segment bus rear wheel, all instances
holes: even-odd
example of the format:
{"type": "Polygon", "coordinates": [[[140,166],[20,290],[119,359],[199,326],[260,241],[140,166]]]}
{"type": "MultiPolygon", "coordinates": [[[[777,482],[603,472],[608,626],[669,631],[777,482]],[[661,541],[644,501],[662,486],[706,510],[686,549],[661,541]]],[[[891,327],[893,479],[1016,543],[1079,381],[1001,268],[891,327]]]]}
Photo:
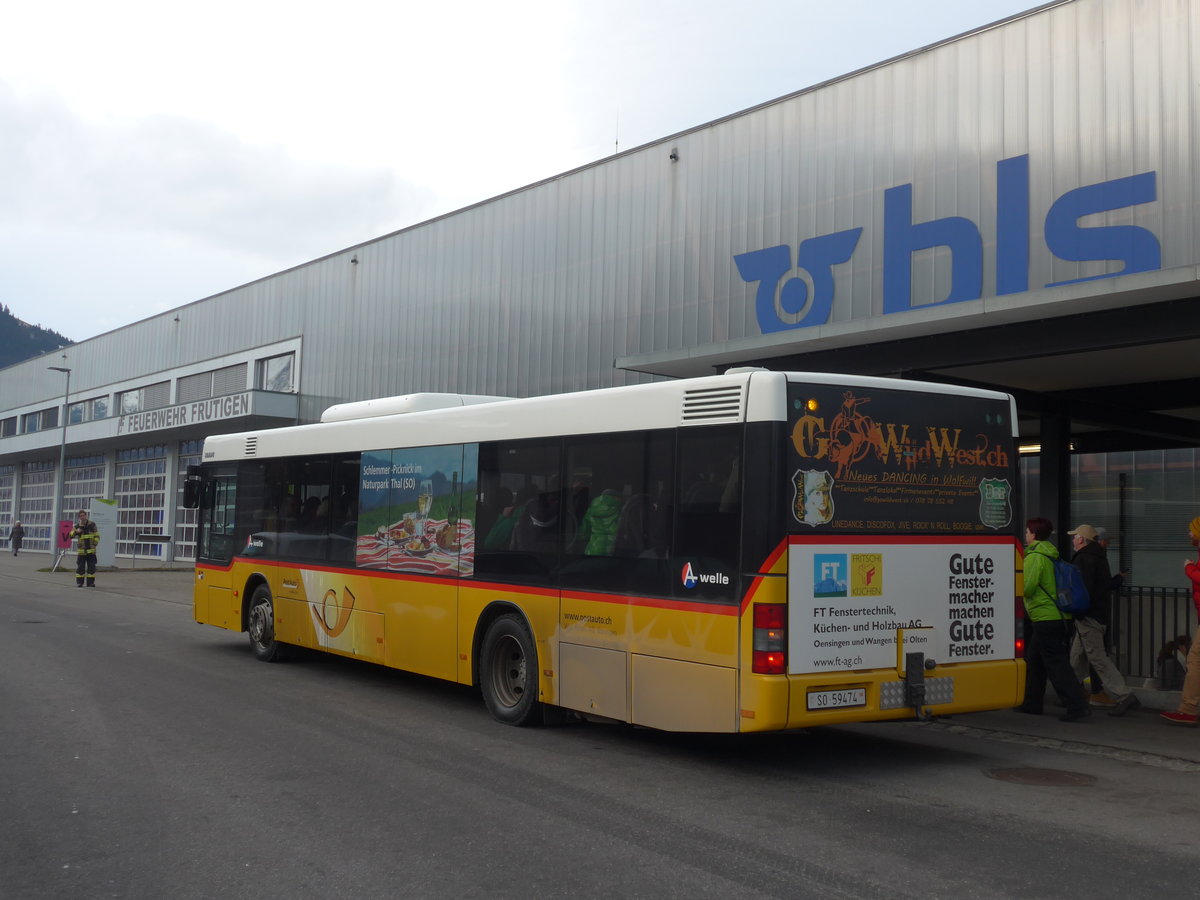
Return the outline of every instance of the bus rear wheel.
{"type": "Polygon", "coordinates": [[[257,659],[267,662],[280,662],[286,657],[284,646],[275,639],[273,603],[269,586],[259,585],[252,594],[247,623],[247,629],[252,650],[257,659]]]}
{"type": "Polygon", "coordinates": [[[488,627],[481,646],[480,673],[481,688],[485,704],[493,717],[501,723],[519,726],[530,724],[539,713],[541,704],[537,701],[538,687],[538,670],[536,646],[528,626],[522,617],[516,614],[505,614],[492,621],[488,627]]]}

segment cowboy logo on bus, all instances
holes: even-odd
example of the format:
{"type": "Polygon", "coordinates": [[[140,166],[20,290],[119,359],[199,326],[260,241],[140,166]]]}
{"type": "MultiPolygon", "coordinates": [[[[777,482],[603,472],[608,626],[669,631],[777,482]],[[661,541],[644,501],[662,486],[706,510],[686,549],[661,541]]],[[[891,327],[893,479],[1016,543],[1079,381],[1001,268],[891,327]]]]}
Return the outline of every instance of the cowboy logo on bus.
{"type": "Polygon", "coordinates": [[[832,493],[834,482],[833,476],[826,470],[797,470],[793,476],[794,497],[793,502],[793,515],[799,522],[813,527],[831,522],[834,516],[834,503],[832,493]]]}

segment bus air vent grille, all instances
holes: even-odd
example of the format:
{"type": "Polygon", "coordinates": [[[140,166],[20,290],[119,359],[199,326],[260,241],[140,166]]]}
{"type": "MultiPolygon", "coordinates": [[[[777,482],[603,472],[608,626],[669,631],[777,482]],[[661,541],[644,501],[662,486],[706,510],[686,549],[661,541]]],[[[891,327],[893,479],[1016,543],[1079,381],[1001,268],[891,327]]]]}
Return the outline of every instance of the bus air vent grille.
{"type": "Polygon", "coordinates": [[[681,421],[682,425],[710,424],[714,422],[734,422],[741,421],[743,414],[743,385],[734,385],[686,390],[684,395],[681,421]]]}
{"type": "Polygon", "coordinates": [[[257,454],[258,436],[252,436],[245,439],[244,455],[247,457],[255,457],[257,454]]]}

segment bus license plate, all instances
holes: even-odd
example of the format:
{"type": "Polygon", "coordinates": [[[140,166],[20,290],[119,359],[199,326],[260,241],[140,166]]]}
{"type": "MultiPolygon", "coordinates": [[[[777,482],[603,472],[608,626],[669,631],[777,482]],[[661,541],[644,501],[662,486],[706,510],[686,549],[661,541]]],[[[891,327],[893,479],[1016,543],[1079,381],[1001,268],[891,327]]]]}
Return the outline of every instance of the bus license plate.
{"type": "Polygon", "coordinates": [[[807,710],[817,710],[866,706],[866,692],[865,688],[816,691],[807,693],[807,710]]]}

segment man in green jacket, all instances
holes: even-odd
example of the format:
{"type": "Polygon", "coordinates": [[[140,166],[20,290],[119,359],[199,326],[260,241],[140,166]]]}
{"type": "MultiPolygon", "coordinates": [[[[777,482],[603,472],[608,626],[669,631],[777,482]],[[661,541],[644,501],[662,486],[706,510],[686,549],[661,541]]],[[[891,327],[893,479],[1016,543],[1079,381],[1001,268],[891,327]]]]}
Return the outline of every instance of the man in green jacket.
{"type": "Polygon", "coordinates": [[[1070,664],[1071,616],[1059,610],[1055,598],[1057,594],[1053,562],[1059,558],[1059,551],[1048,539],[1053,530],[1052,522],[1044,518],[1033,518],[1027,522],[1025,538],[1027,544],[1024,561],[1024,603],[1030,626],[1030,638],[1025,654],[1027,673],[1025,699],[1016,711],[1038,715],[1042,714],[1047,679],[1066,706],[1066,712],[1059,718],[1064,722],[1075,722],[1085,718],[1091,713],[1081,684],[1076,678],[1070,664]]]}

